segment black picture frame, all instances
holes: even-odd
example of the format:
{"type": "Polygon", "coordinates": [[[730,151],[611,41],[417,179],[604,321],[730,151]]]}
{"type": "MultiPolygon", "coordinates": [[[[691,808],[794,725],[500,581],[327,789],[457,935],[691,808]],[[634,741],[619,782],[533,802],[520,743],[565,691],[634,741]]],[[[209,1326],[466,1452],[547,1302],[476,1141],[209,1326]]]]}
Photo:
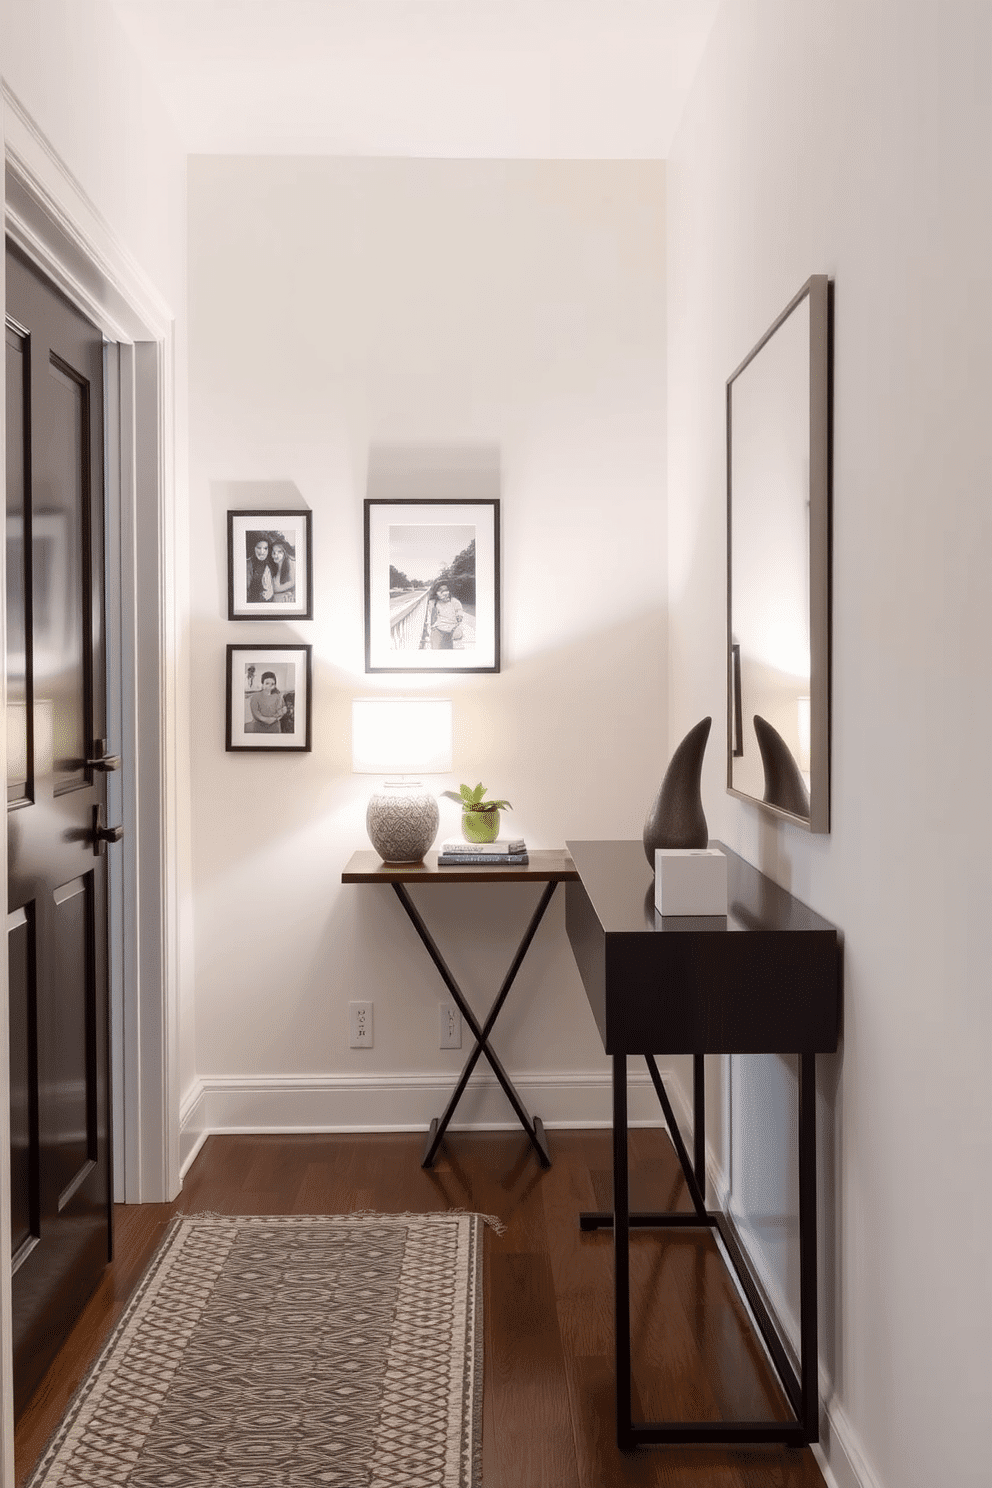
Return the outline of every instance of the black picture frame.
{"type": "Polygon", "coordinates": [[[308,644],[228,644],[226,662],[226,751],[309,752],[311,748],[312,690],[312,646],[308,644]],[[261,706],[262,697],[271,698],[274,691],[280,697],[277,706],[261,706]],[[273,686],[266,687],[268,671],[274,676],[273,686]],[[274,726],[265,726],[266,715],[271,715],[274,726]],[[251,699],[258,695],[259,703],[253,707],[251,699]]]}
{"type": "Polygon", "coordinates": [[[392,499],[366,498],[364,505],[365,601],[365,669],[367,673],[494,673],[500,671],[500,503],[498,499],[392,499]],[[442,585],[448,588],[448,599],[437,599],[442,585]]]}
{"type": "Polygon", "coordinates": [[[311,511],[229,510],[227,516],[228,582],[228,619],[234,621],[277,620],[311,620],[313,615],[312,552],[312,515],[311,511]],[[265,555],[258,553],[262,543],[266,549],[265,555]]]}

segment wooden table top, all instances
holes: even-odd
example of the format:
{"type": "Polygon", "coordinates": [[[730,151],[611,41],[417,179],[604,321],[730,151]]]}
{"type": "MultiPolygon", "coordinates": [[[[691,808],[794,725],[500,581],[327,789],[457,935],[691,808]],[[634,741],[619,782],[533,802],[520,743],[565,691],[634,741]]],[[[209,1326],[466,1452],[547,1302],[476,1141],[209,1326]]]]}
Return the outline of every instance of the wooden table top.
{"type": "Polygon", "coordinates": [[[470,883],[575,881],[578,875],[569,853],[564,849],[529,850],[529,865],[471,865],[438,867],[437,852],[431,851],[418,863],[385,863],[373,849],[355,851],[342,873],[342,883],[434,883],[447,882],[470,883]]]}

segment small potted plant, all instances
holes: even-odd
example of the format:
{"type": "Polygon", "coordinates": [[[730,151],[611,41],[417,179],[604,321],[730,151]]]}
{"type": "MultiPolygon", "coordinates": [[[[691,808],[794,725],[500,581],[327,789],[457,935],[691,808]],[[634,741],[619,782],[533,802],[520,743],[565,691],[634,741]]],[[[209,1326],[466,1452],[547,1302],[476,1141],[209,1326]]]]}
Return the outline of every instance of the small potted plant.
{"type": "Polygon", "coordinates": [[[500,812],[512,808],[510,802],[503,800],[485,800],[487,787],[480,783],[473,789],[462,783],[458,793],[445,790],[444,795],[462,805],[462,832],[466,841],[480,844],[493,842],[499,836],[500,812]]]}

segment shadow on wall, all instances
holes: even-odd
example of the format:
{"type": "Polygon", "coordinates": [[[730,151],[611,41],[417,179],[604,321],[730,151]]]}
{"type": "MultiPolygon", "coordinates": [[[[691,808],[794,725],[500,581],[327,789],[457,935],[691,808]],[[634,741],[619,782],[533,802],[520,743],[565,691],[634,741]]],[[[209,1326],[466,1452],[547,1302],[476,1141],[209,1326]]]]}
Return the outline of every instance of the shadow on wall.
{"type": "Polygon", "coordinates": [[[424,445],[372,445],[369,451],[366,491],[367,498],[378,500],[497,500],[501,493],[501,466],[499,445],[467,443],[462,444],[424,445]]]}

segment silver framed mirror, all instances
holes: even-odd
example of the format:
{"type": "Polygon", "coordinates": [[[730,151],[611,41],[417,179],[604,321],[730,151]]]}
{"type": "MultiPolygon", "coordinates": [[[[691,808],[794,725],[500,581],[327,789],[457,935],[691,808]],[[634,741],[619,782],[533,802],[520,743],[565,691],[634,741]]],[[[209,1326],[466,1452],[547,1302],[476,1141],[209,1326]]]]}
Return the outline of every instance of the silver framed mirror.
{"type": "Polygon", "coordinates": [[[830,455],[831,289],[826,275],[811,277],[726,382],[728,536],[728,740],[727,785],[729,793],[816,833],[829,832],[830,742],[830,455]]]}

